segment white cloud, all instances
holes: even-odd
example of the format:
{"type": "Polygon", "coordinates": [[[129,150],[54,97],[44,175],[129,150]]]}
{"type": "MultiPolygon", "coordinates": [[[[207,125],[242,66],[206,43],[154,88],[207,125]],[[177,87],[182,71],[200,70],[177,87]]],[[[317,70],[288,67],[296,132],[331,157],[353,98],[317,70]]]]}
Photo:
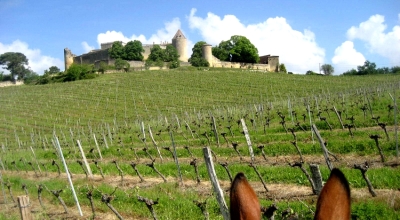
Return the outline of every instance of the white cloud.
{"type": "Polygon", "coordinates": [[[366,60],[364,56],[354,48],[354,45],[352,41],[344,41],[340,46],[335,49],[335,54],[333,58],[332,57],[332,62],[335,69],[335,74],[341,74],[344,72],[362,65],[365,61],[366,60]]]}
{"type": "Polygon", "coordinates": [[[56,66],[61,69],[64,69],[64,62],[59,59],[48,56],[42,55],[40,50],[38,49],[30,49],[28,44],[19,40],[15,40],[15,41],[8,45],[6,44],[2,44],[0,41],[0,54],[2,54],[6,52],[19,52],[24,54],[28,59],[29,65],[28,65],[32,70],[38,74],[42,75],[46,69],[47,69],[52,66],[56,66]]]}
{"type": "Polygon", "coordinates": [[[325,52],[323,48],[319,47],[316,42],[314,33],[306,29],[302,32],[293,29],[287,22],[285,18],[281,17],[269,18],[263,22],[254,24],[244,25],[235,15],[226,15],[222,18],[210,12],[203,18],[196,16],[196,9],[192,9],[188,18],[190,28],[198,30],[202,36],[204,41],[210,44],[215,45],[219,44],[222,40],[227,40],[234,35],[241,35],[247,37],[258,49],[260,55],[266,55],[268,54],[280,56],[280,62],[285,64],[288,70],[297,73],[304,73],[308,70],[318,71],[319,63],[324,63],[325,52]]]}
{"type": "Polygon", "coordinates": [[[89,45],[86,41],[82,42],[81,44],[85,52],[86,53],[91,51],[95,49],[94,47],[89,45]]]}
{"type": "Polygon", "coordinates": [[[98,34],[97,38],[97,42],[100,47],[101,42],[102,43],[112,42],[117,41],[128,42],[134,40],[138,40],[142,42],[142,44],[154,44],[152,43],[158,44],[166,41],[171,42],[171,40],[177,31],[179,28],[180,30],[181,24],[179,18],[174,18],[171,22],[167,22],[165,23],[165,27],[162,29],[157,30],[157,32],[148,38],[142,34],[138,35],[133,35],[129,37],[125,36],[122,32],[118,32],[113,30],[98,34]]]}
{"type": "MultiPolygon", "coordinates": [[[[157,30],[155,34],[153,34],[148,38],[142,34],[138,35],[133,35],[129,37],[120,32],[114,30],[103,33],[98,34],[97,38],[97,42],[100,48],[101,43],[105,43],[117,41],[128,42],[134,40],[139,40],[143,44],[159,44],[162,42],[166,42],[171,43],[172,39],[178,30],[181,29],[181,23],[178,17],[171,20],[173,21],[167,22],[164,24],[164,28],[157,30]]],[[[183,30],[181,30],[187,39],[187,53],[189,57],[192,52],[191,50],[194,46],[193,42],[188,39],[188,37],[183,30]]]]}
{"type": "MultiPolygon", "coordinates": [[[[171,43],[172,39],[175,35],[179,28],[181,29],[181,23],[178,17],[171,20],[173,21],[167,22],[164,24],[164,28],[157,30],[155,34],[153,34],[148,38],[142,34],[137,35],[133,34],[133,35],[129,37],[125,36],[122,32],[118,31],[106,31],[105,33],[101,33],[97,35],[97,42],[99,46],[103,43],[107,43],[117,41],[121,41],[126,43],[132,40],[138,40],[144,44],[159,44],[165,42],[171,43]]],[[[187,53],[189,57],[192,53],[192,49],[194,44],[188,37],[185,33],[185,31],[181,30],[186,37],[187,39],[187,53]]]]}
{"type": "MultiPolygon", "coordinates": [[[[375,53],[380,55],[389,59],[392,65],[400,65],[400,26],[398,25],[393,27],[392,31],[385,33],[387,26],[384,22],[385,21],[384,16],[378,14],[372,16],[366,21],[360,23],[358,27],[353,26],[347,31],[347,35],[348,39],[353,40],[358,39],[364,42],[371,53],[375,53]]],[[[400,13],[399,16],[400,19],[400,13]]]]}

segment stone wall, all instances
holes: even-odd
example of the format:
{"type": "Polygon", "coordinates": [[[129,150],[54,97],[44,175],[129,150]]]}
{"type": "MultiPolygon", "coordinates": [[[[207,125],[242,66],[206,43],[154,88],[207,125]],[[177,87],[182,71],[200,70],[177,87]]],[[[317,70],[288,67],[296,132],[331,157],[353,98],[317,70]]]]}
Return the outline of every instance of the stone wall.
{"type": "Polygon", "coordinates": [[[23,85],[24,83],[22,80],[21,81],[11,82],[13,81],[8,81],[0,82],[0,87],[4,87],[13,86],[23,85]]]}
{"type": "Polygon", "coordinates": [[[85,54],[83,54],[79,56],[75,56],[73,59],[73,63],[80,64],[94,64],[98,63],[102,61],[105,61],[107,64],[110,59],[109,56],[108,49],[103,49],[105,50],[95,50],[85,54]]]}
{"type": "Polygon", "coordinates": [[[271,66],[270,64],[248,63],[229,62],[225,61],[221,61],[217,62],[214,62],[212,66],[212,67],[229,68],[246,69],[250,69],[263,71],[274,72],[276,71],[276,66],[271,66]]]}

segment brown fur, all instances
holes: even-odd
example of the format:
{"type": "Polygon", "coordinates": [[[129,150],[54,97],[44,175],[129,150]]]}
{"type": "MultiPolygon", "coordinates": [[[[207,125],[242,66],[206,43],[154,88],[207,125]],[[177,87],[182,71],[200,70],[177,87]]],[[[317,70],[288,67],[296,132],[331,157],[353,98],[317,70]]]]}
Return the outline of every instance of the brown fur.
{"type": "Polygon", "coordinates": [[[314,219],[334,219],[338,220],[345,219],[350,219],[351,207],[350,190],[348,182],[345,177],[343,173],[338,169],[334,168],[331,172],[330,176],[328,180],[320,193],[317,204],[317,208],[314,219]]]}
{"type": "MultiPolygon", "coordinates": [[[[350,189],[348,182],[343,173],[335,167],[331,172],[330,176],[320,193],[317,204],[317,208],[314,219],[333,219],[337,220],[346,219],[346,220],[350,219],[351,208],[350,189]]],[[[238,173],[232,183],[230,191],[230,216],[232,220],[261,220],[261,208],[257,196],[243,173],[238,173]]]]}
{"type": "Polygon", "coordinates": [[[248,182],[247,179],[243,173],[238,173],[232,183],[230,194],[230,214],[231,220],[261,220],[261,209],[259,201],[256,194],[253,189],[248,182]]]}

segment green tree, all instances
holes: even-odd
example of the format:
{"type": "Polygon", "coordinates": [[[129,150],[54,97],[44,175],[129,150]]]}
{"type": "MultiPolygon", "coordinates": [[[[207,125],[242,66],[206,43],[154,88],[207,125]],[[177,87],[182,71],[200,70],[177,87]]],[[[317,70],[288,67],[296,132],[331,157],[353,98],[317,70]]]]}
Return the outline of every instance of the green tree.
{"type": "Polygon", "coordinates": [[[99,67],[98,72],[104,74],[105,72],[108,68],[108,66],[106,62],[102,61],[99,63],[99,67]]]}
{"type": "Polygon", "coordinates": [[[24,77],[24,84],[34,84],[39,80],[41,76],[40,76],[31,70],[27,72],[24,77]]]}
{"type": "Polygon", "coordinates": [[[84,76],[90,72],[90,67],[87,65],[72,64],[68,69],[66,72],[65,78],[64,81],[74,81],[82,79],[84,76]]]}
{"type": "Polygon", "coordinates": [[[365,75],[376,74],[377,72],[376,68],[376,64],[367,60],[365,61],[363,66],[357,66],[357,71],[358,71],[357,75],[365,75]]]}
{"type": "Polygon", "coordinates": [[[159,61],[164,61],[165,54],[163,49],[158,45],[154,45],[150,50],[150,53],[147,60],[154,61],[154,62],[159,61]]]}
{"type": "Polygon", "coordinates": [[[135,40],[127,43],[124,47],[124,53],[122,58],[126,60],[133,60],[142,61],[144,57],[143,56],[142,54],[144,51],[141,41],[135,40]]]}
{"type": "Polygon", "coordinates": [[[165,50],[164,51],[164,62],[168,62],[168,66],[171,70],[172,69],[176,68],[180,66],[179,55],[177,50],[174,46],[170,45],[167,45],[165,50]]]}
{"type": "Polygon", "coordinates": [[[50,75],[53,74],[57,74],[61,72],[59,68],[56,66],[52,66],[48,69],[50,70],[46,70],[45,69],[44,74],[50,75]]]}
{"type": "Polygon", "coordinates": [[[178,61],[179,59],[179,55],[177,50],[174,46],[170,45],[167,45],[165,50],[164,53],[164,60],[165,62],[178,61]]]}
{"type": "Polygon", "coordinates": [[[161,68],[164,66],[165,52],[159,45],[155,45],[150,49],[150,53],[148,58],[146,61],[146,65],[145,63],[146,68],[149,68],[151,66],[157,66],[161,68]]]}
{"type": "Polygon", "coordinates": [[[24,54],[17,52],[7,52],[5,53],[0,55],[0,65],[4,65],[7,66],[2,68],[5,69],[9,70],[12,78],[15,79],[15,77],[17,77],[19,81],[20,80],[24,78],[25,74],[29,71],[24,65],[28,65],[28,60],[24,54]]]}
{"type": "Polygon", "coordinates": [[[286,64],[281,63],[279,66],[279,71],[284,73],[288,73],[287,72],[285,65],[286,64]]]}
{"type": "Polygon", "coordinates": [[[243,36],[235,35],[227,41],[223,41],[217,46],[213,48],[213,55],[221,60],[226,61],[238,62],[251,63],[258,63],[259,61],[258,49],[250,42],[250,40],[243,36]]]}
{"type": "Polygon", "coordinates": [[[357,75],[358,73],[358,71],[354,69],[350,69],[352,70],[349,70],[343,73],[343,75],[357,75]]]}
{"type": "Polygon", "coordinates": [[[112,46],[109,50],[109,53],[110,57],[114,59],[123,58],[124,56],[125,51],[124,50],[124,46],[123,46],[121,41],[115,41],[112,46]]]}
{"type": "Polygon", "coordinates": [[[305,75],[319,75],[311,70],[308,70],[305,75]]]}
{"type": "Polygon", "coordinates": [[[397,73],[400,73],[400,66],[395,66],[390,68],[390,73],[395,73],[393,74],[397,73]]]}
{"type": "Polygon", "coordinates": [[[192,49],[192,54],[188,61],[190,62],[192,66],[199,67],[208,67],[209,65],[208,61],[203,58],[202,52],[202,48],[205,43],[206,45],[206,42],[204,41],[200,41],[196,43],[192,49]]]}
{"type": "Polygon", "coordinates": [[[332,65],[328,64],[323,64],[321,67],[321,69],[325,76],[326,75],[333,75],[334,71],[334,67],[332,65]]]}
{"type": "Polygon", "coordinates": [[[125,60],[123,60],[119,58],[117,59],[116,59],[114,64],[116,69],[119,70],[120,70],[124,69],[126,73],[129,70],[130,66],[130,64],[125,60]]]}
{"type": "Polygon", "coordinates": [[[229,40],[227,41],[221,41],[221,43],[219,45],[212,48],[212,54],[216,57],[222,61],[230,61],[230,51],[233,47],[233,45],[231,41],[229,40]]]}

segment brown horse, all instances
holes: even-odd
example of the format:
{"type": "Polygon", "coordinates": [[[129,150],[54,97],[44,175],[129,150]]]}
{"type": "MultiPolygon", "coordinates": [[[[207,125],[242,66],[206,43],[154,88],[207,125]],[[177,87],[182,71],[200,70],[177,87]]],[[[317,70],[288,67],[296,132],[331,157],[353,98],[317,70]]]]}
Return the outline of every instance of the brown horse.
{"type": "MultiPolygon", "coordinates": [[[[314,219],[350,219],[350,211],[351,207],[350,200],[350,190],[348,182],[343,173],[338,169],[334,168],[331,172],[330,176],[320,193],[317,204],[317,208],[314,219]]],[[[243,173],[238,173],[232,183],[230,194],[230,216],[232,220],[240,219],[241,220],[257,220],[261,219],[261,210],[259,201],[252,187],[251,187],[243,173]]]]}

